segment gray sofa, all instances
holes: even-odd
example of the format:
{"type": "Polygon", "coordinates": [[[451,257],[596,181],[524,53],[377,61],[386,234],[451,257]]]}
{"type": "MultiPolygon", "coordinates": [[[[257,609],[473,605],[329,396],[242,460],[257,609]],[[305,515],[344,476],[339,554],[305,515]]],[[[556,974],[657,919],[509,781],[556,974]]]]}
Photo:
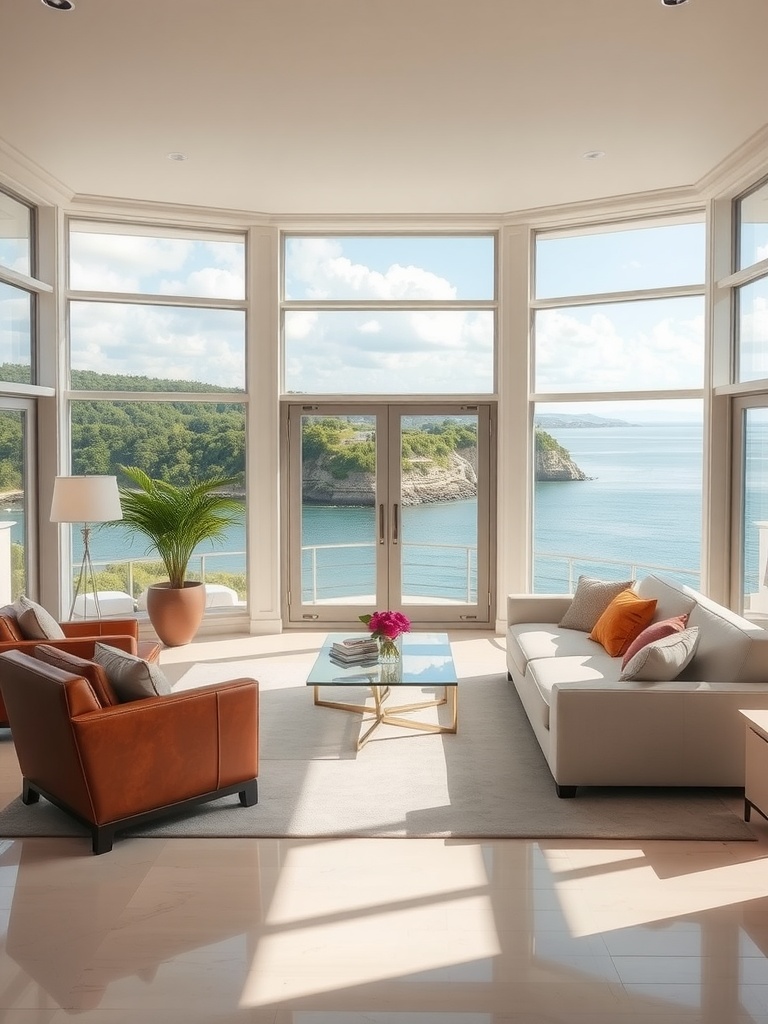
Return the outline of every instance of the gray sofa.
{"type": "Polygon", "coordinates": [[[612,657],[585,632],[558,627],[573,595],[508,595],[507,668],[562,797],[575,796],[577,786],[744,786],[745,724],[738,709],[768,709],[768,632],[688,587],[668,578],[649,575],[632,586],[640,597],[657,599],[654,621],[687,613],[687,626],[699,628],[698,643],[693,659],[676,679],[658,682],[620,681],[622,657],[612,657]]]}

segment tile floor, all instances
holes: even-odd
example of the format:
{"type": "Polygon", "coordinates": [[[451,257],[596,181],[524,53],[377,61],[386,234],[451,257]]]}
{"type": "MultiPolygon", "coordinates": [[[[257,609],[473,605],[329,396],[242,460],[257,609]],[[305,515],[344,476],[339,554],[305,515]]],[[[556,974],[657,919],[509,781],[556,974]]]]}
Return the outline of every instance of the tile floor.
{"type": "MultiPolygon", "coordinates": [[[[757,843],[503,841],[359,839],[311,840],[118,840],[112,853],[93,858],[87,839],[0,840],[0,913],[5,941],[0,956],[0,1023],[5,1024],[59,1024],[74,1017],[86,1024],[443,1024],[696,1024],[768,1024],[768,822],[753,817],[757,843]]],[[[19,779],[11,742],[0,739],[0,800],[17,796],[19,779]]],[[[221,656],[221,642],[195,645],[195,658],[221,656]]],[[[180,667],[187,652],[165,652],[167,665],[180,667]]]]}

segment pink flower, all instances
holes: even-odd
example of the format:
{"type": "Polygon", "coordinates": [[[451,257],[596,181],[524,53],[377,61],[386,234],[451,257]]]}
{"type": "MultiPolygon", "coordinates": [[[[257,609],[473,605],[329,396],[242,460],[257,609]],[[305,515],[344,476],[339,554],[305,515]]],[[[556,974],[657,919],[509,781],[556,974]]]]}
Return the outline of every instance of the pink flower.
{"type": "Polygon", "coordinates": [[[400,612],[388,610],[389,611],[377,611],[370,615],[360,616],[360,620],[368,625],[369,629],[373,636],[395,639],[403,633],[410,631],[411,624],[409,619],[400,612]]]}

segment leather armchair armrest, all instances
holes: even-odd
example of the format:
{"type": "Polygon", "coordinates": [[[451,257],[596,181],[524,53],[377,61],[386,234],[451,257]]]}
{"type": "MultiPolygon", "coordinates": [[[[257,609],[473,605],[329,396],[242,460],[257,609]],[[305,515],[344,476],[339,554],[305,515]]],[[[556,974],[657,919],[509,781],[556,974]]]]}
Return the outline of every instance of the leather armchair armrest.
{"type": "MultiPolygon", "coordinates": [[[[43,644],[67,651],[76,656],[88,659],[93,657],[95,640],[91,637],[79,638],[75,637],[55,640],[39,640],[4,641],[0,642],[0,652],[14,650],[21,651],[33,656],[35,647],[43,644]]],[[[119,636],[99,636],[99,641],[129,653],[137,654],[137,641],[131,636],[127,635],[119,636]]]]}
{"type": "Polygon", "coordinates": [[[161,807],[241,781],[253,780],[258,774],[258,683],[251,679],[241,679],[170,695],[131,702],[91,712],[72,719],[73,732],[89,787],[95,823],[102,824],[161,807]]]}
{"type": "Polygon", "coordinates": [[[130,618],[116,619],[87,619],[70,621],[59,623],[67,638],[97,637],[104,638],[106,643],[106,636],[131,636],[138,642],[139,630],[139,624],[137,618],[130,618]]]}

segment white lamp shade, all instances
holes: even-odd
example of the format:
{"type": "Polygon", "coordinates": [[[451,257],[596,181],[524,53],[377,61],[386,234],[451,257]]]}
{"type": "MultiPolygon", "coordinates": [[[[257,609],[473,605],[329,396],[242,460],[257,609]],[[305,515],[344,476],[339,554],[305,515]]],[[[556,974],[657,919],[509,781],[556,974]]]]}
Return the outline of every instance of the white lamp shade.
{"type": "Polygon", "coordinates": [[[62,476],[55,479],[50,518],[52,522],[68,523],[105,522],[123,519],[116,476],[94,475],[92,476],[62,476]]]}

